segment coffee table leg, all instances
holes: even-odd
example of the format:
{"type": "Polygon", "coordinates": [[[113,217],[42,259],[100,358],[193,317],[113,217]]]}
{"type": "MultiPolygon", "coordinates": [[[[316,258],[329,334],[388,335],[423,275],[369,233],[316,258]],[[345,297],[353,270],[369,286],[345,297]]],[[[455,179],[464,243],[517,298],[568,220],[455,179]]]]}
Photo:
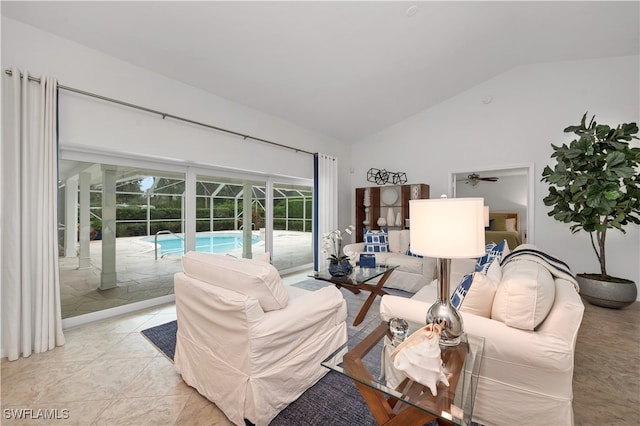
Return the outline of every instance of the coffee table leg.
{"type": "Polygon", "coordinates": [[[387,294],[382,288],[384,284],[390,275],[394,270],[389,270],[383,274],[372,290],[370,294],[364,303],[356,317],[353,324],[355,326],[359,325],[364,319],[368,311],[375,299],[378,295],[382,296],[387,294]]]}

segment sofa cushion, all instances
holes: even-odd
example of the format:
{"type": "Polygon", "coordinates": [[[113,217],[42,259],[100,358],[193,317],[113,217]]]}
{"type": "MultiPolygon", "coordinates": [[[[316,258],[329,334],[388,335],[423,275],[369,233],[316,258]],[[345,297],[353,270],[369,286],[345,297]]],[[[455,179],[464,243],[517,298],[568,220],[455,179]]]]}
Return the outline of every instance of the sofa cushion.
{"type": "Polygon", "coordinates": [[[465,296],[464,300],[459,309],[462,312],[470,313],[487,318],[491,318],[492,307],[499,282],[495,281],[484,275],[477,273],[473,274],[473,281],[465,296]]]}
{"type": "Polygon", "coordinates": [[[391,252],[396,253],[400,253],[399,248],[400,250],[400,232],[396,230],[388,230],[387,233],[387,238],[389,247],[388,251],[391,252]]]}
{"type": "Polygon", "coordinates": [[[533,330],[542,323],[552,308],[555,298],[555,282],[550,272],[540,264],[529,260],[523,259],[507,263],[502,269],[502,279],[496,291],[491,313],[492,318],[512,327],[528,330],[533,330]]]}
{"type": "Polygon", "coordinates": [[[189,251],[182,259],[185,274],[196,279],[255,298],[265,312],[281,309],[287,306],[289,298],[286,290],[283,285],[277,269],[272,265],[264,261],[239,258],[229,256],[189,251]]]}
{"type": "Polygon", "coordinates": [[[367,230],[363,237],[365,245],[365,252],[389,252],[389,248],[388,235],[385,228],[381,230],[367,230]]]}
{"type": "Polygon", "coordinates": [[[398,271],[403,271],[415,274],[423,274],[423,266],[424,262],[419,258],[408,256],[402,254],[388,253],[380,253],[376,255],[377,264],[385,264],[391,266],[398,266],[398,271]]]}

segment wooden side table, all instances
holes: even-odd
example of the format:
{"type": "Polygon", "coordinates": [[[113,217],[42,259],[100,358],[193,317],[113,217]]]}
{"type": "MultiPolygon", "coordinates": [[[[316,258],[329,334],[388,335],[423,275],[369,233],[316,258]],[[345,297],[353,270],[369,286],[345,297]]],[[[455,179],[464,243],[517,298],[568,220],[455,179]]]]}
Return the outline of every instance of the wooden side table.
{"type": "Polygon", "coordinates": [[[366,330],[366,335],[360,341],[356,335],[345,344],[350,350],[342,356],[345,348],[341,348],[322,364],[349,377],[356,385],[379,425],[403,425],[424,424],[434,419],[440,424],[469,426],[471,422],[472,410],[484,343],[484,339],[478,338],[463,342],[456,346],[442,349],[442,358],[449,383],[448,387],[439,382],[437,389],[437,396],[433,396],[428,387],[409,379],[404,379],[396,389],[388,388],[385,383],[371,373],[370,366],[366,363],[376,358],[381,358],[379,354],[365,362],[365,356],[374,348],[379,346],[384,336],[390,336],[388,322],[382,322],[372,330],[366,330]]]}

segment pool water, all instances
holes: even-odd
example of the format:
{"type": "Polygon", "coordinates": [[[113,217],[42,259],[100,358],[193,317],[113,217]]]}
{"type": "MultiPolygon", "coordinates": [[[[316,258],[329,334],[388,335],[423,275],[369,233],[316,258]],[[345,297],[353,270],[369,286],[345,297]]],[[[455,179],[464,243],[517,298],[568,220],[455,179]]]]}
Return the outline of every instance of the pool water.
{"type": "MultiPolygon", "coordinates": [[[[214,234],[200,235],[196,237],[196,251],[200,252],[215,253],[225,253],[234,249],[242,248],[242,242],[243,236],[239,233],[212,233],[214,234]]],[[[162,235],[157,237],[161,254],[176,253],[184,253],[184,239],[172,235],[162,235]]],[[[259,242],[261,238],[257,235],[252,235],[252,244],[259,242]]],[[[148,237],[143,240],[152,243],[155,241],[154,237],[148,237]]]]}

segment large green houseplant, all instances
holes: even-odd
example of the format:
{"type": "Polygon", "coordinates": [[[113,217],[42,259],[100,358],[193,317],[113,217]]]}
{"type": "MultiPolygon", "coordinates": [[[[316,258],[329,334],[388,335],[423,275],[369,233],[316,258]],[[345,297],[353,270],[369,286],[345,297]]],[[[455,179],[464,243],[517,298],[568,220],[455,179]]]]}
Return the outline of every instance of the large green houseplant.
{"type": "Polygon", "coordinates": [[[552,144],[553,152],[551,157],[556,159],[555,168],[545,166],[542,181],[550,184],[549,193],[543,200],[545,205],[553,207],[548,214],[559,221],[572,224],[570,230],[574,233],[583,230],[590,234],[591,243],[600,264],[600,274],[578,274],[581,292],[589,302],[608,307],[622,307],[636,300],[637,289],[633,281],[611,276],[607,273],[605,241],[608,229],[617,229],[625,233],[624,227],[630,224],[640,224],[640,148],[631,147],[629,143],[632,139],[637,139],[638,127],[635,123],[626,123],[613,127],[596,123],[594,115],[588,123],[586,112],[579,125],[566,127],[564,133],[574,133],[577,137],[568,145],[556,146],[552,144]],[[608,300],[615,288],[624,293],[623,298],[632,300],[621,302],[608,300]],[[606,283],[623,283],[621,285],[606,283]],[[595,291],[594,295],[588,294],[595,291]]]}

